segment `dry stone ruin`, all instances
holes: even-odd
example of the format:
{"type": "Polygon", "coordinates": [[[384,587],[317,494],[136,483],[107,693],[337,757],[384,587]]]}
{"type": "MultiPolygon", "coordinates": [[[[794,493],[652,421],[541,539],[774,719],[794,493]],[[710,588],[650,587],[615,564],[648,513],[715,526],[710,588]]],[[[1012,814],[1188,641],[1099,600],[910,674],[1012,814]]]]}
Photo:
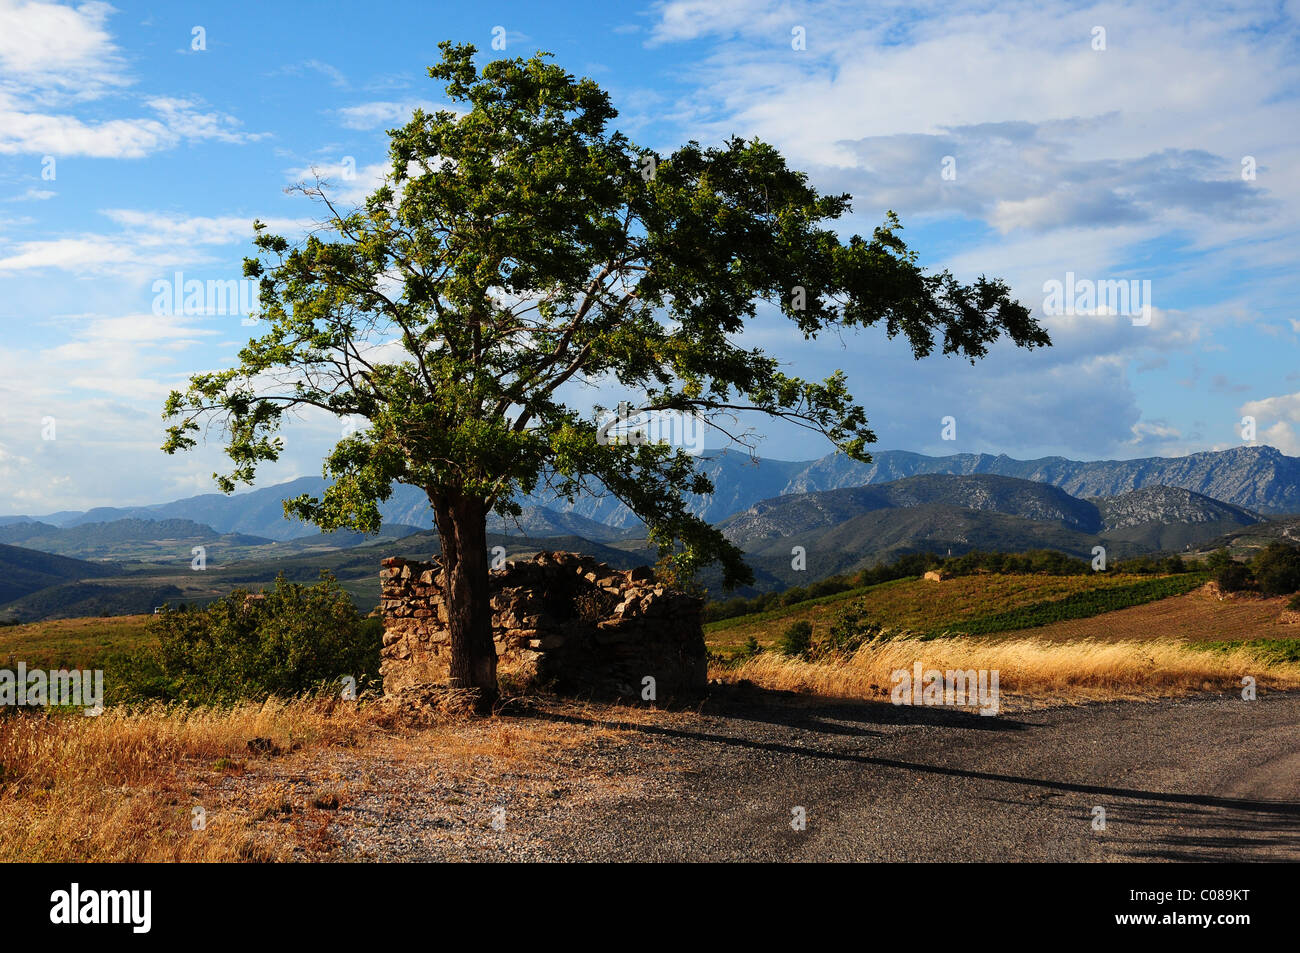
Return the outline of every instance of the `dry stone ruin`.
{"type": "MultiPolygon", "coordinates": [[[[490,574],[493,632],[500,674],[564,693],[633,700],[666,700],[701,694],[707,686],[707,662],[701,622],[702,600],[658,583],[648,566],[621,572],[587,556],[565,552],[540,552],[530,560],[511,562],[490,574]]],[[[384,624],[381,672],[388,695],[446,683],[449,666],[449,636],[439,560],[419,562],[396,557],[383,560],[381,613],[384,624]]]]}

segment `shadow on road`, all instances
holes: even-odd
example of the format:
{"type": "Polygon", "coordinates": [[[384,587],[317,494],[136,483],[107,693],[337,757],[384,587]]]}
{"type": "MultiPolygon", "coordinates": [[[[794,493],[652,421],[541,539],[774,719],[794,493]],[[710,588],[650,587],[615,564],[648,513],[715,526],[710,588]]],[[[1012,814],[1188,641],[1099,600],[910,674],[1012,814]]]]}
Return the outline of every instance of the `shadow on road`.
{"type": "MultiPolygon", "coordinates": [[[[1000,717],[992,718],[957,710],[894,705],[885,703],[810,699],[788,693],[752,689],[740,694],[711,698],[701,712],[719,731],[600,719],[564,711],[535,708],[518,712],[519,716],[579,724],[601,725],[646,735],[833,762],[866,765],[940,777],[971,779],[1066,793],[1084,794],[1101,799],[1127,799],[1149,803],[1148,810],[1158,810],[1160,805],[1187,805],[1300,819],[1300,802],[1228,797],[1191,793],[1165,792],[1049,779],[919,762],[823,748],[810,744],[798,744],[747,737],[745,721],[775,725],[815,735],[848,736],[883,735],[866,725],[926,725],[990,731],[1031,731],[1036,725],[1000,717]]],[[[1189,847],[1204,831],[1168,840],[1164,849],[1175,851],[1182,845],[1189,847]]],[[[1213,821],[1222,829],[1226,819],[1220,816],[1213,821]]],[[[1243,818],[1241,830],[1252,830],[1243,818]]],[[[1161,819],[1151,814],[1150,824],[1161,819]]]]}

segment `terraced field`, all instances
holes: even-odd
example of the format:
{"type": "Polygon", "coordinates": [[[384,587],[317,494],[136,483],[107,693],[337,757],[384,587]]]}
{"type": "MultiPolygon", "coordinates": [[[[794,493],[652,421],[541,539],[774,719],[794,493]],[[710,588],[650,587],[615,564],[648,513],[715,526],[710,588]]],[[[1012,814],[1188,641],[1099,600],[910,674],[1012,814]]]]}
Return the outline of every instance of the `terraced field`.
{"type": "Polygon", "coordinates": [[[1222,600],[1205,590],[1198,590],[1183,596],[1168,598],[1086,619],[1075,619],[1058,622],[1035,629],[1033,637],[1047,641],[1075,641],[1083,639],[1110,641],[1139,637],[1184,639],[1195,642],[1282,640],[1300,639],[1300,624],[1280,621],[1287,599],[1241,595],[1222,600]]]}
{"type": "MultiPolygon", "coordinates": [[[[887,628],[935,635],[946,631],[988,634],[1034,627],[1035,635],[1046,630],[1046,624],[1104,614],[1109,618],[1130,606],[1182,595],[1204,583],[1204,575],[1151,576],[1110,573],[1074,576],[980,574],[936,582],[919,579],[898,580],[785,608],[708,624],[705,636],[713,650],[725,654],[744,644],[752,635],[762,646],[772,646],[791,622],[808,619],[815,627],[829,624],[838,609],[850,600],[864,599],[871,617],[887,628]]],[[[1128,637],[1142,634],[1129,631],[1128,637]]]]}

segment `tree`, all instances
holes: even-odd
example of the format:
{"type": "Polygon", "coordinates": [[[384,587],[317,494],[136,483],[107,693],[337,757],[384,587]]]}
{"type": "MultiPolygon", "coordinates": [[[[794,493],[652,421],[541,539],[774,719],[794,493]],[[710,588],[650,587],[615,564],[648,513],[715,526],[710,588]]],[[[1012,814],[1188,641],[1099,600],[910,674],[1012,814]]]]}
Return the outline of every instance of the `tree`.
{"type": "Polygon", "coordinates": [[[1255,555],[1251,564],[1253,574],[1259,585],[1260,591],[1267,595],[1286,595],[1300,590],[1300,549],[1281,541],[1273,541],[1255,555]]]}
{"type": "Polygon", "coordinates": [[[603,440],[598,418],[571,407],[565,386],[599,382],[638,396],[633,413],[689,413],[728,438],[752,446],[733,421],[746,412],[794,421],[860,461],[873,436],[840,371],[820,383],[786,375],[775,357],[736,341],[762,300],[774,305],[806,336],[882,324],[890,337],[903,335],[918,359],[940,349],[975,361],[1003,334],[1022,347],[1049,345],[1048,335],[998,279],[963,285],[948,273],[927,274],[899,236],[893,212],[871,237],[842,240],[826,225],[850,210],[848,195],[821,195],[768,144],[736,138],[708,149],[692,141],[665,157],[638,147],[607,125],[617,116],[606,93],[590,79],[577,80],[542,55],[475,66],[473,47],[442,43],[442,61],[429,70],[458,111],[420,112],[390,135],[391,175],[358,209],[341,209],[322,182],[300,186],[323,210],[319,229],[295,245],[254,222],[257,257],[245,260],[245,275],[258,281],[266,333],[239,352],[239,367],[198,375],[166,401],[167,453],[193,447],[201,418],[220,427],[232,472],[214,477],[227,493],[283,449],[277,433],[286,416],[311,407],[365,422],[338,442],[326,459],[327,491],[286,501],[286,513],[330,529],[376,530],[394,480],[426,491],[442,546],[453,685],[477,689],[485,704],[496,695],[485,526],[488,513],[519,514],[519,497],[545,484],[568,500],[587,490],[611,493],[646,522],[652,540],[683,576],[718,561],[728,587],[752,580],[737,548],[687,509],[682,495],[713,490],[681,446],[603,440]]]}

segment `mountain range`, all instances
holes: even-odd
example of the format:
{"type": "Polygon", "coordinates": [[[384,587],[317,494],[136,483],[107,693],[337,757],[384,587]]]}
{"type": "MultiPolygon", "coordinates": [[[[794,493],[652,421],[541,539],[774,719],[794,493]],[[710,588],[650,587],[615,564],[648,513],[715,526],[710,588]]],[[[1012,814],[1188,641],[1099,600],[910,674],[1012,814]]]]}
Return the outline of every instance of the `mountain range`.
{"type": "Polygon", "coordinates": [[[1044,548],[1090,558],[1095,546],[1104,546],[1110,559],[1198,548],[1208,541],[1266,523],[1261,515],[1181,488],[1149,487],[1114,496],[1080,499],[1050,485],[1009,477],[984,475],[922,475],[878,485],[782,496],[762,501],[718,524],[726,536],[745,551],[753,568],[789,585],[801,578],[791,566],[792,546],[802,546],[808,562],[805,579],[854,570],[912,552],[927,551],[960,555],[973,549],[1013,552],[1044,548]]]}
{"type": "MultiPolygon", "coordinates": [[[[1249,550],[1277,538],[1300,539],[1300,518],[1271,515],[1295,505],[1300,461],[1270,448],[1241,448],[1180,458],[1080,463],[1055,459],[1023,461],[985,455],[938,457],[887,451],[865,466],[836,455],[812,462],[753,461],[739,454],[719,454],[701,463],[714,474],[717,491],[690,504],[745,551],[758,591],[780,588],[888,561],[904,553],[1050,549],[1085,558],[1100,544],[1110,559],[1229,546],[1249,550]],[[792,566],[793,547],[802,547],[808,562],[802,571],[792,566]],[[1214,490],[1213,494],[1167,482],[1174,480],[1214,490]]],[[[32,517],[0,517],[0,621],[106,613],[145,612],[164,602],[204,602],[237,586],[264,586],[281,573],[297,581],[313,581],[323,569],[335,574],[364,609],[377,601],[375,574],[379,558],[396,553],[426,557],[438,551],[437,535],[429,531],[428,505],[419,491],[399,486],[383,507],[384,529],[376,536],[344,531],[326,534],[282,518],[281,499],[322,490],[324,480],[306,478],[227,497],[216,493],[147,507],[105,508],[32,517]],[[191,552],[202,546],[206,571],[193,570],[191,552]]],[[[542,548],[579,550],[623,568],[655,559],[638,524],[623,520],[624,512],[607,500],[586,498],[570,504],[540,495],[530,499],[518,519],[492,521],[488,545],[503,547],[512,559],[542,548]]],[[[718,584],[716,569],[700,578],[707,587],[718,584]]]]}
{"type": "MultiPolygon", "coordinates": [[[[713,479],[714,494],[689,497],[691,510],[709,522],[720,522],[764,500],[787,495],[869,486],[921,475],[984,475],[1013,477],[1059,488],[1074,498],[1112,497],[1135,490],[1160,486],[1187,490],[1223,503],[1270,515],[1300,513],[1300,459],[1266,446],[1246,446],[1179,457],[1085,462],[1055,456],[1021,462],[1005,455],[963,454],[935,457],[904,451],[880,451],[870,464],[857,463],[838,453],[811,461],[756,460],[743,453],[719,451],[701,459],[698,467],[713,479]]],[[[216,492],[156,505],[59,512],[42,516],[0,516],[0,525],[37,521],[61,528],[126,519],[166,520],[183,519],[206,525],[220,534],[234,533],[281,541],[318,534],[316,528],[284,518],[281,501],[305,493],[319,495],[327,484],[321,477],[304,477],[289,482],[228,496],[216,492]]],[[[570,534],[607,542],[638,533],[640,524],[621,502],[607,497],[583,497],[572,503],[541,492],[521,501],[526,510],[516,524],[498,520],[491,529],[508,534],[541,535],[570,534]]],[[[385,522],[424,528],[433,526],[428,503],[421,490],[400,484],[380,509],[385,522]]]]}

